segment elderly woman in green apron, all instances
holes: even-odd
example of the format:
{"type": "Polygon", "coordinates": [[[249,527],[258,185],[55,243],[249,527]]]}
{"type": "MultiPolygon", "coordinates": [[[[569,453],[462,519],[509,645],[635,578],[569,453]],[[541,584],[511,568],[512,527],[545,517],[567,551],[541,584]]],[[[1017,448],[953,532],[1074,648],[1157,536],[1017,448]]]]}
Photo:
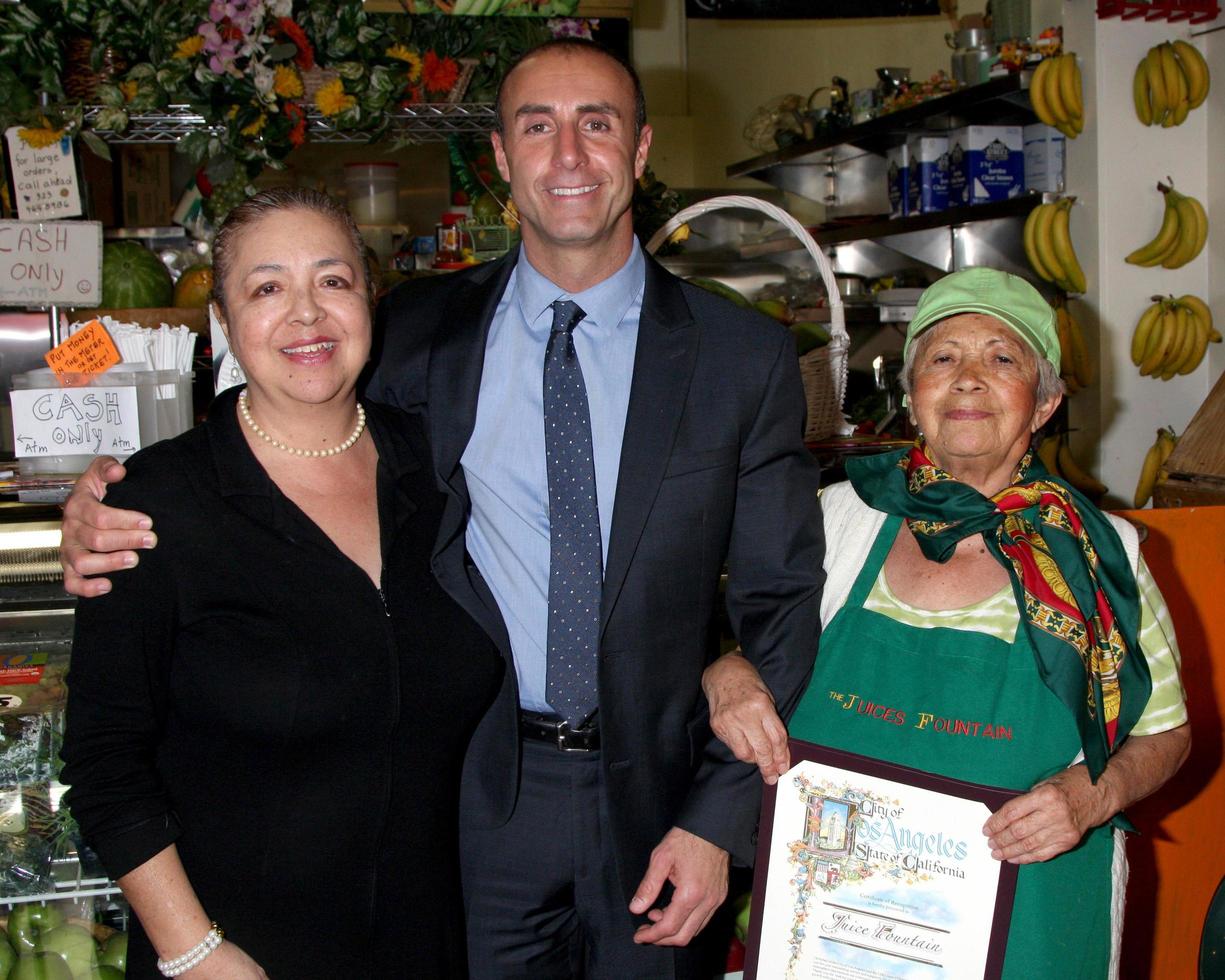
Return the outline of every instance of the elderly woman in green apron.
{"type": "MultiPolygon", "coordinates": [[[[1102,978],[1116,974],[1126,867],[1122,849],[1123,808],[1159,788],[1185,760],[1190,741],[1175,640],[1164,602],[1140,556],[1135,529],[1108,515],[1042,466],[1031,445],[1062,399],[1054,312],[1025,280],[989,268],[971,268],[945,277],[923,293],[907,333],[902,380],[919,437],[908,450],[848,462],[848,480],[822,493],[827,549],[820,646],[812,680],[789,725],[793,737],[960,779],[1020,792],[983,826],[994,857],[1021,865],[1004,967],[1004,977],[1102,978]],[[833,700],[830,691],[858,696],[833,700]]],[[[744,658],[730,654],[709,667],[704,683],[715,731],[742,760],[757,763],[769,783],[788,769],[786,733],[766,689],[744,658]]]]}

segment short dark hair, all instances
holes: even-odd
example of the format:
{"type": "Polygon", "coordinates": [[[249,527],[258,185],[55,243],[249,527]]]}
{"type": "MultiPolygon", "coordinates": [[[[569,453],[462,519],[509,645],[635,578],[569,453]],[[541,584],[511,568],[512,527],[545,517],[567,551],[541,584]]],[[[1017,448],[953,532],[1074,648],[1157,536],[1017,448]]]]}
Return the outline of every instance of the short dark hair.
{"type": "Polygon", "coordinates": [[[495,130],[504,137],[506,120],[503,113],[502,100],[507,81],[517,68],[526,60],[540,54],[555,50],[565,53],[575,53],[592,52],[610,59],[623,71],[631,83],[634,95],[635,113],[634,126],[635,143],[647,122],[645,97],[639,76],[631,64],[621,55],[599,43],[587,39],[571,37],[562,37],[549,40],[529,50],[518,57],[505,72],[500,80],[495,102],[495,130]]]}
{"type": "Polygon", "coordinates": [[[278,186],[254,194],[230,210],[216,234],[212,248],[213,278],[212,297],[223,318],[228,318],[224,295],[225,283],[231,268],[232,259],[231,252],[244,229],[267,215],[278,212],[300,210],[313,212],[333,221],[346,232],[359,258],[359,272],[363,279],[369,301],[373,306],[373,284],[367,271],[365,243],[355,222],[347,208],[330,196],[314,189],[292,186],[278,186]]]}

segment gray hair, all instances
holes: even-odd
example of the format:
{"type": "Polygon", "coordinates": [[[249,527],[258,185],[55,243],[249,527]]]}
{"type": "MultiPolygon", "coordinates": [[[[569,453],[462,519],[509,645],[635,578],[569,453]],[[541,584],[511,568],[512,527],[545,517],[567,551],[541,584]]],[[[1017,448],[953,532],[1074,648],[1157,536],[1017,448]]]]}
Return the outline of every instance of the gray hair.
{"type": "MultiPolygon", "coordinates": [[[[1022,343],[1024,349],[1037,363],[1037,380],[1035,394],[1036,402],[1040,404],[1065,394],[1066,390],[1064,383],[1052,362],[1040,355],[1027,343],[1022,343]]],[[[911,344],[905,355],[899,379],[903,391],[909,396],[913,387],[915,365],[928,346],[934,333],[934,328],[943,320],[938,322],[922,332],[911,344]]]]}

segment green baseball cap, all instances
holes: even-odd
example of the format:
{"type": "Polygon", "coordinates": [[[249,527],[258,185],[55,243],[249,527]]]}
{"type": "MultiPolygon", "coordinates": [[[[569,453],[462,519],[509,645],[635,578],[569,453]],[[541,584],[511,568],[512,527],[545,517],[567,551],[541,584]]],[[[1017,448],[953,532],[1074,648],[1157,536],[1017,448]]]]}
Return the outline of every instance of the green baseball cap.
{"type": "Polygon", "coordinates": [[[1048,360],[1058,373],[1061,363],[1061,352],[1054,309],[1035,287],[1021,277],[988,267],[971,267],[945,276],[927,288],[921,295],[908,328],[903,353],[907,354],[914,338],[944,318],[963,313],[981,313],[997,318],[1012,328],[1041,356],[1048,360]]]}

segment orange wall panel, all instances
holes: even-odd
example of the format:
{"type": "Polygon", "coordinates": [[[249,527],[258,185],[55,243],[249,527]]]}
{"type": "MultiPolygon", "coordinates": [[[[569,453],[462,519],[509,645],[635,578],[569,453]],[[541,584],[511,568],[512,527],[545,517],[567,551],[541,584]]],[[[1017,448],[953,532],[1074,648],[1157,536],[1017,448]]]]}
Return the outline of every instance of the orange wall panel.
{"type": "Polygon", "coordinates": [[[1142,834],[1129,840],[1128,853],[1131,866],[1124,931],[1122,974],[1124,980],[1195,977],[1202,924],[1211,898],[1225,870],[1225,773],[1222,769],[1223,717],[1225,713],[1225,506],[1160,509],[1126,512],[1121,515],[1149,529],[1142,550],[1170,608],[1177,634],[1193,738],[1191,756],[1177,775],[1161,790],[1128,811],[1142,834]]]}

